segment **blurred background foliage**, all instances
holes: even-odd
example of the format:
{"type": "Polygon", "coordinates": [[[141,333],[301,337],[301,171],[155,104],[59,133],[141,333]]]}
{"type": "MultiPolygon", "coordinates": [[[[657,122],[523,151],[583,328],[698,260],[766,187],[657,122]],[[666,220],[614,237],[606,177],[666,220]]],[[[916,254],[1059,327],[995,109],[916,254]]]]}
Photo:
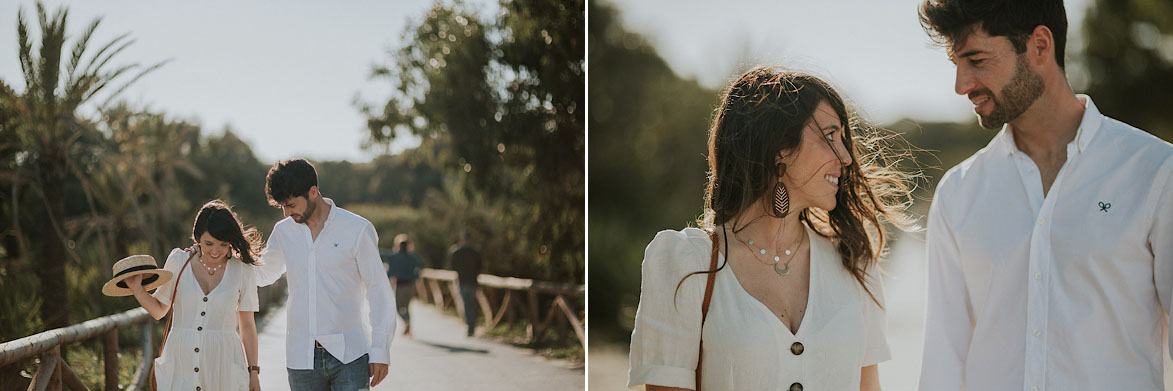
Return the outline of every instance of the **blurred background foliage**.
{"type": "MultiPolygon", "coordinates": [[[[374,68],[371,84],[391,80],[396,91],[378,111],[369,103],[354,103],[370,120],[368,147],[376,148],[392,141],[383,131],[406,126],[423,140],[418,147],[378,157],[369,162],[315,161],[323,194],[371,221],[377,227],[382,248],[391,249],[394,235],[408,232],[428,267],[446,268],[448,250],[464,227],[485,252],[485,273],[560,282],[584,284],[585,245],[584,2],[543,0],[501,0],[497,14],[476,13],[460,2],[438,1],[418,22],[409,23],[407,44],[387,54],[390,65],[374,68]]],[[[212,133],[193,118],[182,118],[119,99],[122,86],[150,80],[149,72],[166,64],[138,65],[121,53],[133,40],[129,32],[107,43],[88,40],[101,21],[74,24],[66,9],[47,10],[39,3],[35,10],[20,9],[19,52],[0,57],[23,64],[23,89],[13,80],[0,80],[0,341],[7,341],[137,307],[135,300],[98,295],[116,260],[131,254],[152,254],[160,262],[172,248],[190,245],[191,223],[202,204],[217,197],[230,203],[245,223],[267,234],[282,212],[267,205],[263,187],[270,162],[259,160],[231,126],[212,133]]],[[[27,366],[13,365],[0,369],[0,383],[6,390],[27,366]]],[[[137,349],[134,330],[124,330],[123,348],[137,349]]],[[[265,307],[281,300],[284,287],[269,295],[265,307]]],[[[91,354],[98,350],[81,345],[70,354],[91,354]]]]}
{"type": "MultiPolygon", "coordinates": [[[[692,225],[701,212],[706,169],[705,156],[706,135],[720,92],[676,75],[645,38],[624,28],[614,7],[605,2],[591,1],[588,34],[591,73],[589,78],[590,180],[590,333],[593,343],[627,344],[639,298],[641,264],[644,248],[658,231],[692,225]]],[[[1173,86],[1173,3],[1163,0],[1096,0],[1086,14],[1083,31],[1069,31],[1070,42],[1083,42],[1085,47],[1068,44],[1068,66],[1077,92],[1090,94],[1102,112],[1167,140],[1173,140],[1173,96],[1167,89],[1173,86]]],[[[901,135],[907,142],[926,177],[912,211],[919,216],[926,214],[932,191],[942,173],[986,145],[996,132],[979,128],[975,120],[959,123],[922,122],[912,118],[878,126],[901,135]]]]}

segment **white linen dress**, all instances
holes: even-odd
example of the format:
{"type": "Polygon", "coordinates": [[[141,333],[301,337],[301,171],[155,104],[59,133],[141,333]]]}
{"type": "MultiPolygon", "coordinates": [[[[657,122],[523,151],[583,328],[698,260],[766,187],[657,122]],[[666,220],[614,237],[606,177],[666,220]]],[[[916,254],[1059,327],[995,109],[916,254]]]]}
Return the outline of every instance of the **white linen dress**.
{"type": "MultiPolygon", "coordinates": [[[[643,264],[641,295],[631,340],[629,388],[640,389],[647,384],[694,389],[699,342],[703,338],[702,390],[706,391],[727,390],[859,390],[861,368],[890,359],[890,350],[886,341],[885,314],[844,267],[832,241],[810,231],[810,286],[806,312],[797,333],[793,334],[765,305],[747,293],[737,280],[730,264],[717,272],[707,317],[701,329],[701,304],[707,276],[699,273],[685,280],[673,302],[677,283],[688,273],[710,269],[712,242],[706,231],[687,227],[684,231],[662,230],[647,247],[643,264]]],[[[882,283],[869,273],[869,290],[883,303],[882,283]]],[[[718,267],[725,262],[723,253],[718,261],[718,267]]]]}
{"type": "MultiPolygon", "coordinates": [[[[160,357],[155,360],[155,377],[159,390],[189,390],[202,391],[225,390],[248,390],[249,376],[241,338],[238,332],[238,311],[258,311],[259,307],[254,267],[234,258],[224,267],[222,281],[205,296],[190,268],[199,261],[193,259],[181,277],[159,287],[153,296],[165,303],[170,302],[173,284],[179,283],[173,308],[172,328],[160,357]]],[[[177,275],[190,255],[183,250],[174,248],[163,267],[177,275]]]]}

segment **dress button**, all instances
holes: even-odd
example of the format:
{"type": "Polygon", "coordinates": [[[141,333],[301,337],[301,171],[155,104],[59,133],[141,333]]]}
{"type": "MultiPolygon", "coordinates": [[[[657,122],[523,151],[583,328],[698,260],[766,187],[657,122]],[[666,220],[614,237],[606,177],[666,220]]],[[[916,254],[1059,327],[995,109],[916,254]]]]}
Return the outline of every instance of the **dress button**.
{"type": "Polygon", "coordinates": [[[791,384],[789,388],[790,391],[802,391],[803,387],[801,383],[800,383],[794,382],[796,383],[791,384]]]}
{"type": "Polygon", "coordinates": [[[208,300],[207,296],[206,298],[205,296],[203,299],[203,302],[207,302],[208,300]]]}
{"type": "Polygon", "coordinates": [[[804,346],[802,343],[798,342],[794,342],[791,347],[790,350],[794,355],[801,355],[804,351],[804,346]]]}
{"type": "Polygon", "coordinates": [[[197,326],[197,331],[202,331],[203,327],[202,329],[202,326],[198,327],[197,326]]]}
{"type": "Polygon", "coordinates": [[[194,370],[194,372],[199,372],[199,368],[197,367],[195,367],[194,370]]]}

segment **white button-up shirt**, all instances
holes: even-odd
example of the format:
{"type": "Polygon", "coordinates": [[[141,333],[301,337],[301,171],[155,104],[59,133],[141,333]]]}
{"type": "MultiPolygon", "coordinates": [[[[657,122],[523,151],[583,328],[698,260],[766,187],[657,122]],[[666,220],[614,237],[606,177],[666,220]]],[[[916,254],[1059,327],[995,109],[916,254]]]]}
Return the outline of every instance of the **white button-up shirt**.
{"type": "Polygon", "coordinates": [[[326,199],[330,209],[323,228],[315,242],[307,225],[298,223],[288,217],[276,223],[261,259],[263,265],[256,267],[258,286],[272,285],[283,273],[288,272],[287,327],[286,348],[288,369],[314,369],[315,340],[344,364],[369,353],[369,363],[389,363],[390,347],[396,326],[395,299],[379,257],[377,232],[369,221],[349,211],[335,206],[332,200],[326,199]]]}
{"type": "Polygon", "coordinates": [[[1075,139],[1067,145],[1067,158],[1048,193],[1044,197],[1039,171],[1029,156],[1018,149],[1008,125],[985,148],[947,172],[939,184],[930,210],[927,238],[927,306],[921,390],[1157,390],[1163,388],[1162,348],[1168,341],[1168,317],[1173,298],[1173,145],[1101,114],[1087,95],[1078,95],[1086,108],[1075,139]]]}

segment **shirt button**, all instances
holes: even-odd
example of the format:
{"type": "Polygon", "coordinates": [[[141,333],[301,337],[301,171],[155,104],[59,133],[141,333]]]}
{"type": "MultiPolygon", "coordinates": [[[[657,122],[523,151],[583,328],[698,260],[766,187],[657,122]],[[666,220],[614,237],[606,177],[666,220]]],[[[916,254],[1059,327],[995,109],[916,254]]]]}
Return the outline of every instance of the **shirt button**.
{"type": "Polygon", "coordinates": [[[199,315],[204,316],[206,315],[206,312],[200,312],[202,313],[199,315]]]}
{"type": "Polygon", "coordinates": [[[198,347],[194,349],[194,352],[197,353],[201,350],[198,347]]]}
{"type": "Polygon", "coordinates": [[[794,342],[791,347],[790,350],[794,355],[801,355],[804,351],[804,346],[802,343],[798,342],[794,342]]]}
{"type": "MultiPolygon", "coordinates": [[[[1042,225],[1044,221],[1044,220],[1041,216],[1039,219],[1038,217],[1037,223],[1038,225],[1042,225]]],[[[206,301],[207,301],[206,297],[205,300],[206,301]]]]}
{"type": "Polygon", "coordinates": [[[1039,329],[1035,329],[1033,332],[1033,335],[1037,337],[1041,335],[1041,331],[1039,329]]]}
{"type": "Polygon", "coordinates": [[[1042,274],[1040,273],[1035,273],[1034,275],[1034,279],[1037,280],[1041,280],[1042,278],[1042,274]]]}
{"type": "Polygon", "coordinates": [[[197,331],[202,331],[203,327],[202,329],[202,326],[198,327],[197,326],[197,331]]]}
{"type": "Polygon", "coordinates": [[[197,391],[201,391],[201,387],[198,386],[194,389],[197,391]]]}
{"type": "Polygon", "coordinates": [[[801,383],[800,383],[794,382],[796,383],[791,384],[789,388],[789,391],[802,391],[803,387],[801,383]]]}
{"type": "Polygon", "coordinates": [[[1033,391],[1037,391],[1038,389],[1038,387],[1036,386],[1032,386],[1030,390],[1033,391]]]}
{"type": "MultiPolygon", "coordinates": [[[[203,302],[207,302],[208,300],[208,298],[207,297],[203,297],[203,302]]],[[[1040,218],[1040,222],[1041,224],[1041,220],[1040,218]]]]}
{"type": "Polygon", "coordinates": [[[194,370],[194,372],[199,372],[199,368],[197,367],[195,367],[194,370]]]}

